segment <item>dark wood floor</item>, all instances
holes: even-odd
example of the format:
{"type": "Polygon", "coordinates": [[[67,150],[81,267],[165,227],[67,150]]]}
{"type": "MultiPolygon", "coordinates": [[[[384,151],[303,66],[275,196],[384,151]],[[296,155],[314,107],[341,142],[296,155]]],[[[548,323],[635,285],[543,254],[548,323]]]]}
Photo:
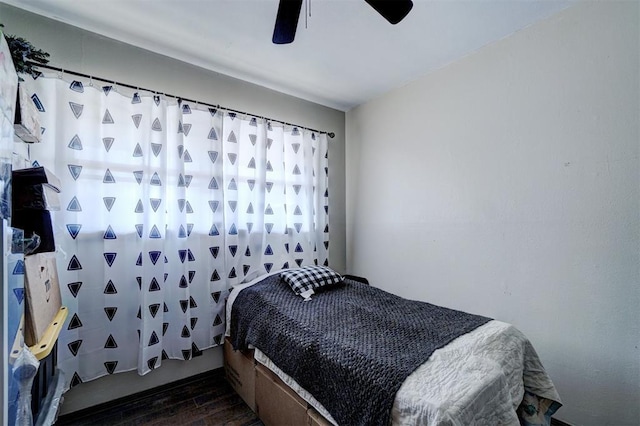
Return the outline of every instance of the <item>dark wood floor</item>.
{"type": "Polygon", "coordinates": [[[234,391],[224,377],[224,370],[220,368],[188,379],[102,405],[66,415],[59,418],[55,425],[171,425],[175,426],[190,425],[262,426],[263,424],[251,410],[234,391]]]}

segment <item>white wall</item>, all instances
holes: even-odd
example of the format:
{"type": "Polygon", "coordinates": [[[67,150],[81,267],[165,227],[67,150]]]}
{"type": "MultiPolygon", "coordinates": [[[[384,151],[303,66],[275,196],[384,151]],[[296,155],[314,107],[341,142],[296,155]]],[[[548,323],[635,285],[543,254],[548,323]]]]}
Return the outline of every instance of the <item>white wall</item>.
{"type": "MultiPolygon", "coordinates": [[[[115,80],[183,97],[215,104],[316,129],[335,132],[335,138],[330,140],[329,160],[330,166],[330,225],[331,237],[330,260],[332,267],[341,272],[346,270],[345,239],[345,116],[344,112],[325,107],[190,65],[173,59],[146,51],[0,3],[0,23],[4,23],[6,33],[22,36],[51,55],[51,65],[115,80]]],[[[222,366],[222,352],[220,348],[205,351],[203,356],[188,362],[172,361],[142,378],[135,373],[124,373],[105,377],[76,387],[66,394],[61,414],[71,412],[222,366]]]]}
{"type": "Polygon", "coordinates": [[[529,336],[554,381],[565,404],[556,417],[569,423],[595,425],[640,424],[640,311],[639,96],[639,3],[635,1],[582,2],[556,15],[347,113],[347,269],[394,293],[511,322],[529,336]]]}

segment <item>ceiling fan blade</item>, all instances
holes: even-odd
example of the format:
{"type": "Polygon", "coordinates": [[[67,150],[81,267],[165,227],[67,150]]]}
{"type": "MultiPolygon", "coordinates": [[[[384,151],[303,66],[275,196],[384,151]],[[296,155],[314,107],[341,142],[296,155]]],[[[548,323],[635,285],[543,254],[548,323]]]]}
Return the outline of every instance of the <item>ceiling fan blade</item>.
{"type": "Polygon", "coordinates": [[[413,6],[412,0],[364,0],[381,15],[392,24],[397,24],[409,13],[413,6]]]}
{"type": "Polygon", "coordinates": [[[294,40],[299,18],[303,0],[280,0],[276,18],[275,26],[272,41],[275,44],[289,44],[294,40]]]}

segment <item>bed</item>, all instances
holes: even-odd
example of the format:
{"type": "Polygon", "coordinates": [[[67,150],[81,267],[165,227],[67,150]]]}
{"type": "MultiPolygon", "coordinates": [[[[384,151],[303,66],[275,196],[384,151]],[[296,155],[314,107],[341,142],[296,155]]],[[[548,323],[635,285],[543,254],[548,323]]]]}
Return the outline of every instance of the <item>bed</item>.
{"type": "MultiPolygon", "coordinates": [[[[562,405],[559,396],[529,340],[512,325],[475,315],[401,298],[353,279],[317,279],[304,273],[306,282],[299,289],[290,283],[290,277],[285,276],[305,267],[290,271],[277,271],[234,288],[227,299],[227,337],[224,357],[230,359],[240,353],[250,357],[250,365],[256,365],[253,379],[242,386],[258,399],[271,397],[280,388],[297,399],[309,417],[305,424],[325,424],[438,425],[503,424],[548,425],[552,414],[562,405]],[[263,388],[276,382],[277,387],[263,388]],[[268,373],[273,380],[264,380],[268,373]],[[372,333],[368,323],[374,324],[372,333]]],[[[300,423],[300,418],[284,421],[281,417],[275,422],[267,411],[278,410],[281,402],[265,404],[261,412],[252,406],[266,423],[300,423]]]]}

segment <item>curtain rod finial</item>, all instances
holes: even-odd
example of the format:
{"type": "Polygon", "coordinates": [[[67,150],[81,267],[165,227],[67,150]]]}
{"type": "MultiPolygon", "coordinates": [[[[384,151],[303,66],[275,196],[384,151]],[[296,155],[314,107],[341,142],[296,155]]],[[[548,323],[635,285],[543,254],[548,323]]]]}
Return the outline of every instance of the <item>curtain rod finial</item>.
{"type": "Polygon", "coordinates": [[[328,137],[333,139],[335,137],[335,133],[334,132],[330,132],[326,134],[328,135],[328,137]]]}

